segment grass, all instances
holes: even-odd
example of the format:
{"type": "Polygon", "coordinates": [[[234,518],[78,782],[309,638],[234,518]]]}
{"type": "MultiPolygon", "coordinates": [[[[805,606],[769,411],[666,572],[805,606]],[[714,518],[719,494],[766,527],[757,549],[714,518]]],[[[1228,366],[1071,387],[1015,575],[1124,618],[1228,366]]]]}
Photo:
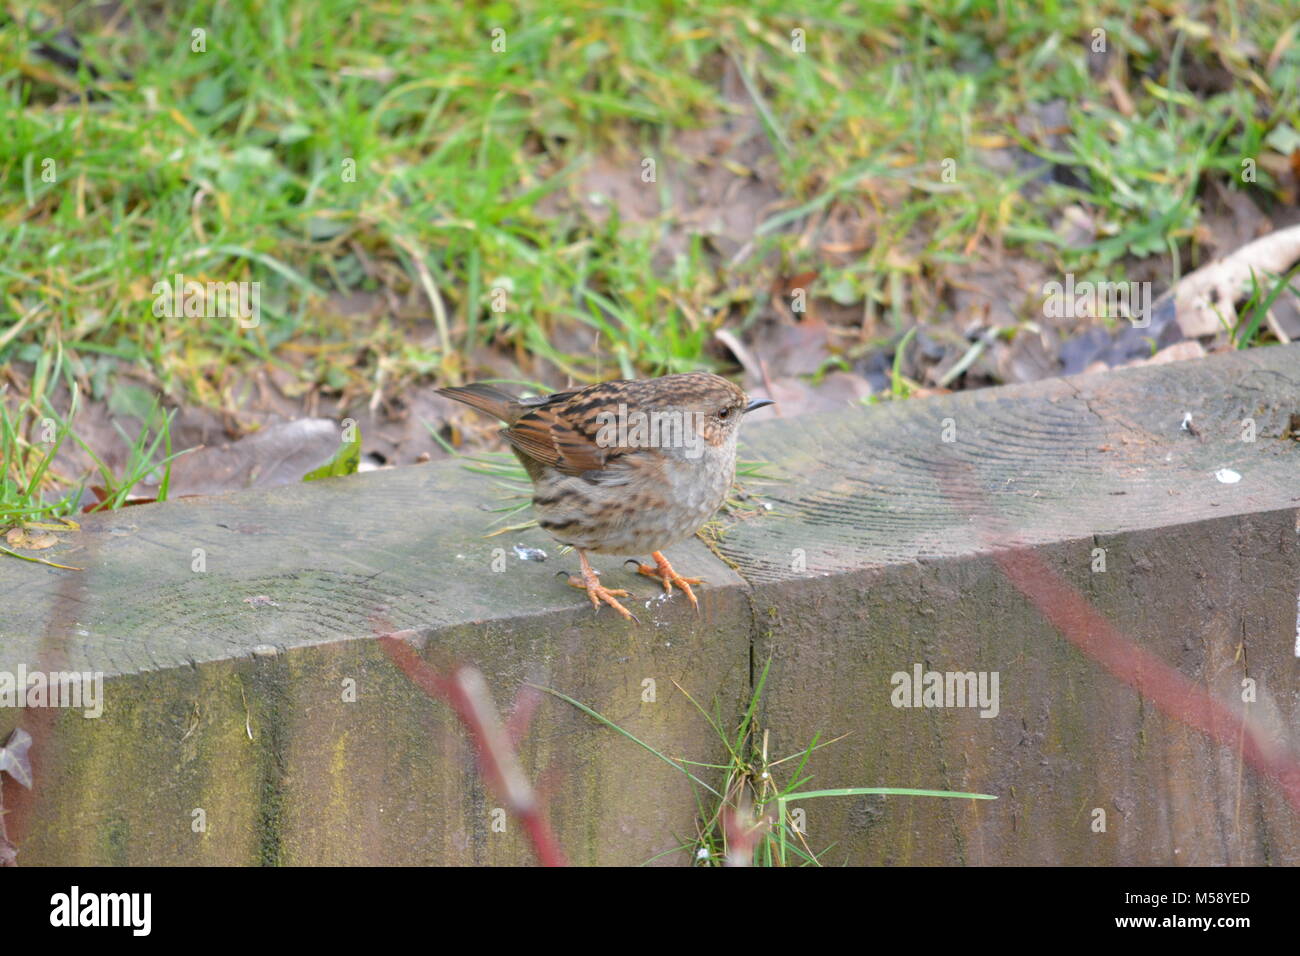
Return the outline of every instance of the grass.
{"type": "Polygon", "coordinates": [[[685,776],[692,783],[700,813],[697,836],[645,862],[685,852],[699,865],[749,864],[765,866],[818,865],[834,844],[815,850],[789,812],[790,807],[810,800],[839,797],[894,796],[992,800],[994,795],[911,788],[859,787],[800,789],[813,778],[806,771],[811,754],[844,738],[823,741],[815,737],[804,750],[779,758],[769,755],[769,733],[759,727],[759,707],[772,661],[767,660],[757,678],[745,712],[734,731],[727,730],[727,719],[716,705],[711,713],[675,682],[673,686],[689,700],[719,740],[728,757],[725,764],[706,763],[670,757],[582,703],[552,688],[538,687],[612,729],[685,776]],[[700,776],[723,780],[719,787],[700,776]]]}
{"type": "Polygon", "coordinates": [[[1271,289],[1251,270],[1252,290],[1241,311],[1241,316],[1237,324],[1228,329],[1228,333],[1236,348],[1245,349],[1258,341],[1264,322],[1269,310],[1284,290],[1290,290],[1294,295],[1300,293],[1292,284],[1293,280],[1300,276],[1300,262],[1281,277],[1276,277],[1271,289]]]}
{"type": "MultiPolygon", "coordinates": [[[[299,389],[329,391],[351,401],[395,395],[419,381],[455,382],[477,374],[474,350],[488,345],[539,380],[547,368],[580,382],[720,365],[708,345],[718,327],[749,324],[764,310],[774,278],[813,271],[812,295],[885,316],[894,338],[930,312],[925,295],[945,269],[988,253],[1035,257],[1085,278],[1106,278],[1140,258],[1159,257],[1168,282],[1200,258],[1201,192],[1214,178],[1268,206],[1282,188],[1265,162],[1253,184],[1240,181],[1242,158],[1281,153],[1300,136],[1300,46],[1282,41],[1295,16],[1285,3],[1214,0],[1181,6],[978,0],[808,4],[693,2],[612,8],[581,0],[508,4],[199,2],[170,17],[153,5],[127,0],[119,5],[73,4],[55,20],[39,8],[0,15],[0,363],[28,369],[61,348],[88,402],[108,398],[117,362],[134,364],[169,402],[232,409],[231,374],[274,365],[299,389]],[[685,132],[716,127],[751,111],[761,119],[781,197],[738,253],[720,256],[704,223],[669,262],[660,255],[673,219],[586,214],[586,163],[604,157],[664,202],[681,201],[685,132]],[[263,320],[249,330],[228,319],[168,319],[153,315],[153,287],[179,272],[194,280],[261,282],[263,320]],[[827,258],[805,232],[832,216],[872,223],[871,243],[858,256],[827,258]],[[1104,29],[1129,106],[1122,110],[1088,64],[1094,29],[1104,29]],[[1098,226],[1095,241],[1078,248],[1062,244],[1053,220],[1065,205],[1082,204],[1098,226]],[[1068,129],[1057,141],[1018,124],[1053,102],[1067,103],[1068,129]],[[997,167],[989,158],[1017,146],[1071,176],[1044,177],[1046,166],[997,167]],[[78,54],[70,69],[36,53],[41,43],[78,54]],[[724,67],[742,79],[736,99],[721,94],[724,67]],[[657,182],[639,182],[642,158],[657,159],[657,182]],[[493,29],[504,29],[505,49],[493,49],[493,29]],[[794,52],[793,31],[802,30],[806,52],[794,52]],[[356,296],[374,308],[358,318],[356,296]]],[[[11,411],[15,433],[35,423],[11,411]]]]}
{"type": "MultiPolygon", "coordinates": [[[[35,364],[31,392],[12,403],[5,400],[8,386],[0,386],[0,455],[5,465],[0,474],[0,532],[39,530],[49,532],[76,530],[78,525],[68,517],[79,512],[117,509],[131,501],[133,488],[149,478],[159,483],[153,500],[164,501],[168,498],[172,461],[186,452],[172,452],[170,427],[175,411],[165,412],[156,398],[142,415],[144,426],[134,438],[117,426],[128,453],[121,469],[112,469],[71,427],[80,403],[80,387],[61,347],[40,356],[35,364]],[[100,484],[89,487],[94,501],[86,504],[87,482],[51,474],[51,466],[66,440],[80,445],[97,470],[100,484]],[[61,378],[67,385],[70,396],[70,407],[65,415],[58,413],[48,395],[61,378]],[[49,484],[63,489],[53,496],[45,493],[49,484]],[[36,423],[35,430],[24,427],[27,421],[36,423]]],[[[0,547],[2,554],[59,567],[64,566],[0,547]]]]}

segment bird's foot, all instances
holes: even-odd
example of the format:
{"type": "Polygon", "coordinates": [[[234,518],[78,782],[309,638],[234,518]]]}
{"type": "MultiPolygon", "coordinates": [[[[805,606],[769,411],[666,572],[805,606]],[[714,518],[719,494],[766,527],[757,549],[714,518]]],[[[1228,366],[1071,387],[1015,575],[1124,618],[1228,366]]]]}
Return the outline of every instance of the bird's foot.
{"type": "Polygon", "coordinates": [[[639,624],[639,620],[615,598],[629,596],[629,592],[623,589],[609,589],[600,584],[598,573],[590,565],[583,554],[579,551],[582,567],[582,575],[570,575],[566,582],[573,587],[585,590],[595,609],[599,609],[602,603],[611,607],[626,619],[634,621],[639,624]]]}
{"type": "Polygon", "coordinates": [[[654,566],[637,563],[637,569],[640,574],[660,580],[665,591],[671,593],[674,584],[681,589],[697,612],[699,609],[697,600],[690,585],[702,585],[702,579],[684,577],[678,574],[661,552],[656,551],[651,554],[655,562],[654,566]]]}

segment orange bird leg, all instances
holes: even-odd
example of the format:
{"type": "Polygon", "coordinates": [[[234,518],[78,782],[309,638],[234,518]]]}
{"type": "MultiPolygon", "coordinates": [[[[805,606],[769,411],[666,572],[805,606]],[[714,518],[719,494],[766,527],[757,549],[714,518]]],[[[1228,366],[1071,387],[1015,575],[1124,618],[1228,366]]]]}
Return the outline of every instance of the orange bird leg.
{"type": "Polygon", "coordinates": [[[602,602],[610,606],[626,619],[636,621],[639,625],[639,620],[615,598],[629,596],[625,589],[607,589],[600,584],[598,573],[591,566],[582,550],[578,550],[582,572],[581,578],[571,575],[568,579],[569,585],[586,591],[594,607],[598,610],[602,602]]]}
{"type": "Polygon", "coordinates": [[[661,580],[665,591],[670,593],[674,584],[683,591],[697,612],[699,611],[698,602],[692,590],[691,585],[702,585],[702,579],[682,577],[674,570],[669,562],[661,552],[655,551],[651,554],[656,566],[643,565],[638,563],[637,569],[640,574],[661,580]]]}

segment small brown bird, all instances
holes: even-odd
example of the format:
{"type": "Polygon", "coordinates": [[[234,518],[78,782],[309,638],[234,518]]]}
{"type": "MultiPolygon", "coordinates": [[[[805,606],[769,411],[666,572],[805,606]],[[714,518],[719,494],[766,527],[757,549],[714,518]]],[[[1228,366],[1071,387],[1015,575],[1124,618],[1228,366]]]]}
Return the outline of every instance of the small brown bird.
{"type": "Polygon", "coordinates": [[[628,619],[636,619],[617,599],[628,592],[602,586],[585,553],[652,554],[654,566],[638,564],[639,573],[659,579],[668,593],[676,584],[699,611],[691,585],[701,580],[677,575],[661,551],[695,533],[720,507],[733,482],[738,431],[743,414],[773,403],[765,399],[750,401],[740,388],[715,374],[696,372],[643,380],[617,380],[535,398],[520,399],[483,383],[439,389],[439,393],[495,416],[508,426],[501,430],[534,483],[533,505],[539,525],[557,540],[578,550],[583,575],[568,579],[573,586],[584,589],[597,609],[603,601],[628,619]]]}

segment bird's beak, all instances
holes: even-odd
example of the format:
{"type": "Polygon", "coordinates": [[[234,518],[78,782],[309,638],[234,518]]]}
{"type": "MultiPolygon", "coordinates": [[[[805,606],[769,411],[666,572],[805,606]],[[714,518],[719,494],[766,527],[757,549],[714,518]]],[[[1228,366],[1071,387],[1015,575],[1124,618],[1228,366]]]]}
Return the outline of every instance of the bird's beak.
{"type": "Polygon", "coordinates": [[[746,414],[769,405],[775,404],[773,400],[767,399],[754,399],[748,403],[745,409],[746,414]]]}

